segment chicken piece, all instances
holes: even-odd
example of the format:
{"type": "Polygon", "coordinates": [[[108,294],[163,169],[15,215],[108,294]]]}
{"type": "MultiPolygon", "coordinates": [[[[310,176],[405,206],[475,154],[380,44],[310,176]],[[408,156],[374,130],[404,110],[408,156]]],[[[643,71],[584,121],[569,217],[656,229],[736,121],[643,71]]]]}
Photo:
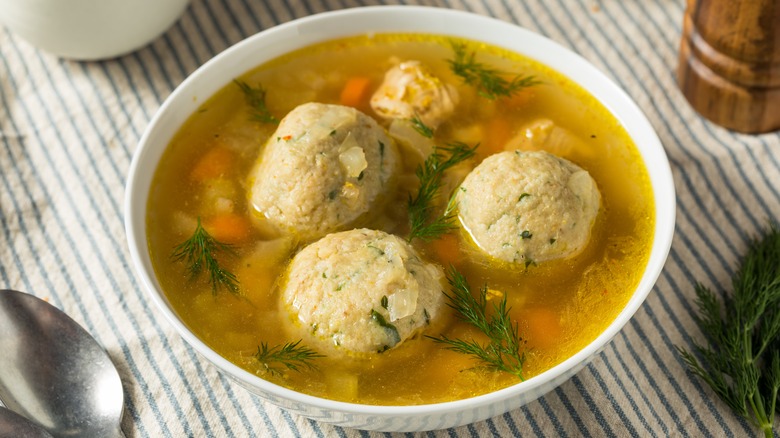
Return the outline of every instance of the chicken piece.
{"type": "Polygon", "coordinates": [[[543,150],[567,159],[580,158],[592,158],[595,152],[592,147],[570,131],[557,125],[550,119],[542,118],[530,122],[518,130],[518,134],[504,146],[504,150],[538,151],[543,150]]]}
{"type": "Polygon", "coordinates": [[[380,116],[387,119],[410,119],[416,115],[420,120],[431,128],[435,128],[452,114],[459,100],[458,92],[452,85],[443,83],[440,79],[434,76],[419,61],[409,60],[401,63],[387,71],[383,82],[373,95],[370,102],[373,110],[380,116]]]}

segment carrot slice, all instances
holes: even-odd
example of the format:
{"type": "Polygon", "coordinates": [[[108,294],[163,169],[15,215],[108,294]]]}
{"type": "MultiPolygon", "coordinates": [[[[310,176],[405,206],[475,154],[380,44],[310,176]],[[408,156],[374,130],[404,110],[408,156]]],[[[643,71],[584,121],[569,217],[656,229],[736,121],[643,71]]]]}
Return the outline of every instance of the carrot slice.
{"type": "Polygon", "coordinates": [[[232,213],[225,213],[213,217],[204,223],[204,227],[209,234],[215,239],[220,242],[231,244],[238,244],[243,242],[250,236],[252,228],[248,218],[232,213]]]}
{"type": "Polygon", "coordinates": [[[370,79],[366,77],[352,77],[346,81],[346,82],[340,93],[340,103],[345,106],[358,107],[365,105],[364,99],[365,99],[370,83],[370,79]]]}
{"type": "Polygon", "coordinates": [[[203,155],[193,168],[190,175],[193,179],[201,182],[210,179],[217,178],[229,171],[233,164],[234,160],[233,152],[221,146],[215,146],[203,155]]]}

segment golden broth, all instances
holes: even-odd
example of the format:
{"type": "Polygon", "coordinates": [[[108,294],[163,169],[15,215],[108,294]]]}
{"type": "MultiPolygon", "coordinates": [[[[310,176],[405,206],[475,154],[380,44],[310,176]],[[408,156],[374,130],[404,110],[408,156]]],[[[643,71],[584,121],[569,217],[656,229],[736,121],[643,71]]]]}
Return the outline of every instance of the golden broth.
{"type": "MultiPolygon", "coordinates": [[[[270,112],[280,118],[299,104],[308,102],[339,103],[341,91],[349,77],[368,77],[373,90],[381,83],[385,71],[397,60],[420,59],[443,81],[456,85],[461,97],[456,114],[435,131],[437,145],[456,140],[481,144],[476,158],[452,171],[445,185],[451,191],[483,157],[499,151],[522,127],[539,118],[549,119],[578,138],[577,147],[553,151],[589,171],[599,186],[603,202],[586,249],[574,258],[526,267],[511,267],[484,259],[466,235],[458,232],[428,244],[416,240],[412,243],[426,257],[445,266],[453,263],[468,279],[474,291],[483,285],[505,294],[528,349],[523,377],[530,378],[565,360],[596,338],[623,308],[636,287],[647,262],[653,237],[654,209],[650,182],[638,152],[619,123],[593,98],[563,76],[538,63],[484,44],[469,42],[469,49],[478,51],[480,60],[504,71],[534,75],[543,82],[511,98],[492,101],[483,98],[451,72],[446,60],[453,57],[449,39],[424,35],[375,35],[336,40],[301,50],[258,67],[239,78],[252,86],[262,83],[270,112]]],[[[230,83],[201,106],[179,131],[164,154],[154,178],[148,206],[149,249],[159,282],[173,307],[190,329],[215,351],[241,367],[275,383],[316,396],[358,403],[392,405],[434,403],[479,395],[519,382],[516,376],[482,369],[468,356],[450,351],[421,335],[370,359],[317,358],[317,368],[271,374],[253,357],[261,343],[272,346],[294,341],[283,332],[275,285],[297,248],[275,237],[251,218],[246,192],[246,176],[276,125],[253,122],[240,87],[230,83]],[[204,277],[191,281],[183,265],[170,259],[173,247],[191,236],[196,217],[201,217],[207,230],[217,235],[216,212],[221,209],[230,211],[236,226],[228,227],[223,239],[235,243],[235,257],[220,256],[220,262],[239,277],[241,297],[222,290],[215,295],[204,277]]],[[[408,232],[405,200],[414,188],[414,160],[407,158],[397,193],[375,221],[362,225],[402,235],[408,232]]],[[[449,338],[481,339],[475,330],[447,314],[438,325],[449,338]]],[[[375,117],[368,104],[369,92],[356,107],[375,117]]]]}

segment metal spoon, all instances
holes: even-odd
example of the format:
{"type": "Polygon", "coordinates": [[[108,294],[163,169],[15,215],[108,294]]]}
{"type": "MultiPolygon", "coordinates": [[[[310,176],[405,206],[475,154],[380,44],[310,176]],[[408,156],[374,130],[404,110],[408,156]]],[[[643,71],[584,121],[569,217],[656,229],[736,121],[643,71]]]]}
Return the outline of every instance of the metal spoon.
{"type": "Polygon", "coordinates": [[[37,438],[52,438],[51,434],[41,427],[18,414],[4,407],[0,407],[0,437],[14,437],[37,438]]]}
{"type": "Polygon", "coordinates": [[[120,426],[124,405],[123,390],[118,372],[107,354],[92,336],[77,323],[57,308],[31,295],[13,290],[0,290],[0,399],[7,408],[35,422],[56,437],[100,437],[123,436],[120,426]]]}

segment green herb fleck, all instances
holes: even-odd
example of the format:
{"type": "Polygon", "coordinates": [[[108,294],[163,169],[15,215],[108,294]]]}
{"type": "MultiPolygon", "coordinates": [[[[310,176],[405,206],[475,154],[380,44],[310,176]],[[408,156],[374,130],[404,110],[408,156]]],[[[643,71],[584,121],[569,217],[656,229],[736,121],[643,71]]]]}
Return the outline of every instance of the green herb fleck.
{"type": "Polygon", "coordinates": [[[416,115],[410,119],[412,126],[418,133],[427,138],[433,138],[434,133],[433,129],[424,123],[417,115],[416,115]]]}
{"type": "Polygon", "coordinates": [[[216,240],[202,227],[200,217],[198,217],[196,228],[192,236],[183,242],[175,246],[171,256],[174,261],[182,261],[186,263],[191,279],[197,278],[204,268],[208,271],[213,294],[217,293],[222,286],[234,294],[239,294],[239,282],[234,274],[221,267],[215,256],[219,251],[229,254],[234,254],[232,245],[222,243],[216,240]]]}
{"type": "Polygon", "coordinates": [[[497,98],[510,96],[518,91],[542,83],[533,76],[527,76],[517,75],[509,81],[505,77],[508,73],[497,70],[477,61],[475,52],[467,53],[466,44],[452,41],[452,46],[454,53],[454,59],[448,61],[454,74],[462,78],[465,83],[474,86],[481,96],[493,100],[497,98]]]}
{"type": "Polygon", "coordinates": [[[267,343],[261,343],[255,356],[265,370],[273,375],[279,375],[283,373],[284,368],[294,371],[298,371],[304,368],[311,369],[317,368],[312,362],[314,359],[326,357],[305,346],[300,346],[301,340],[269,348],[267,343]]]}
{"type": "Polygon", "coordinates": [[[271,114],[266,105],[265,99],[266,97],[266,91],[260,84],[255,88],[242,81],[235,79],[234,81],[244,93],[246,103],[252,108],[252,119],[259,122],[266,123],[277,123],[280,121],[271,114]]]}
{"type": "Polygon", "coordinates": [[[383,315],[376,311],[377,310],[372,309],[370,315],[373,321],[385,329],[386,334],[391,338],[392,342],[392,347],[400,342],[400,336],[398,332],[396,327],[392,324],[386,321],[383,315]]]}
{"type": "Polygon", "coordinates": [[[385,251],[383,249],[376,246],[370,243],[366,245],[367,247],[372,249],[374,250],[381,256],[385,255],[385,251]]]}
{"type": "Polygon", "coordinates": [[[442,182],[442,178],[445,171],[461,162],[474,156],[478,145],[471,147],[465,144],[456,142],[436,149],[416,170],[416,174],[421,184],[415,197],[410,194],[408,201],[408,209],[411,226],[409,241],[418,238],[427,241],[433,240],[454,229],[455,209],[456,205],[454,195],[450,199],[443,214],[433,219],[436,198],[438,197],[442,182]],[[445,158],[440,151],[446,152],[449,156],[445,158]]]}
{"type": "Polygon", "coordinates": [[[521,239],[529,239],[534,235],[528,230],[524,230],[520,235],[521,239]]]}
{"type": "Polygon", "coordinates": [[[381,307],[387,310],[388,308],[388,297],[386,296],[382,296],[380,304],[381,304],[381,307]]]}
{"type": "Polygon", "coordinates": [[[518,202],[522,201],[525,197],[527,197],[532,196],[528,193],[525,193],[525,192],[521,194],[518,199],[518,202]]]}
{"type": "Polygon", "coordinates": [[[498,304],[494,302],[490,312],[487,306],[487,286],[482,287],[476,297],[472,294],[471,288],[464,276],[451,266],[447,273],[447,278],[452,294],[445,294],[449,300],[448,305],[455,310],[459,318],[477,328],[488,337],[489,341],[485,346],[474,340],[453,339],[443,335],[436,337],[428,337],[437,342],[445,345],[447,349],[472,356],[479,360],[481,364],[489,369],[511,373],[524,381],[522,372],[525,359],[524,342],[519,334],[518,323],[512,322],[507,305],[506,293],[498,304]]]}

